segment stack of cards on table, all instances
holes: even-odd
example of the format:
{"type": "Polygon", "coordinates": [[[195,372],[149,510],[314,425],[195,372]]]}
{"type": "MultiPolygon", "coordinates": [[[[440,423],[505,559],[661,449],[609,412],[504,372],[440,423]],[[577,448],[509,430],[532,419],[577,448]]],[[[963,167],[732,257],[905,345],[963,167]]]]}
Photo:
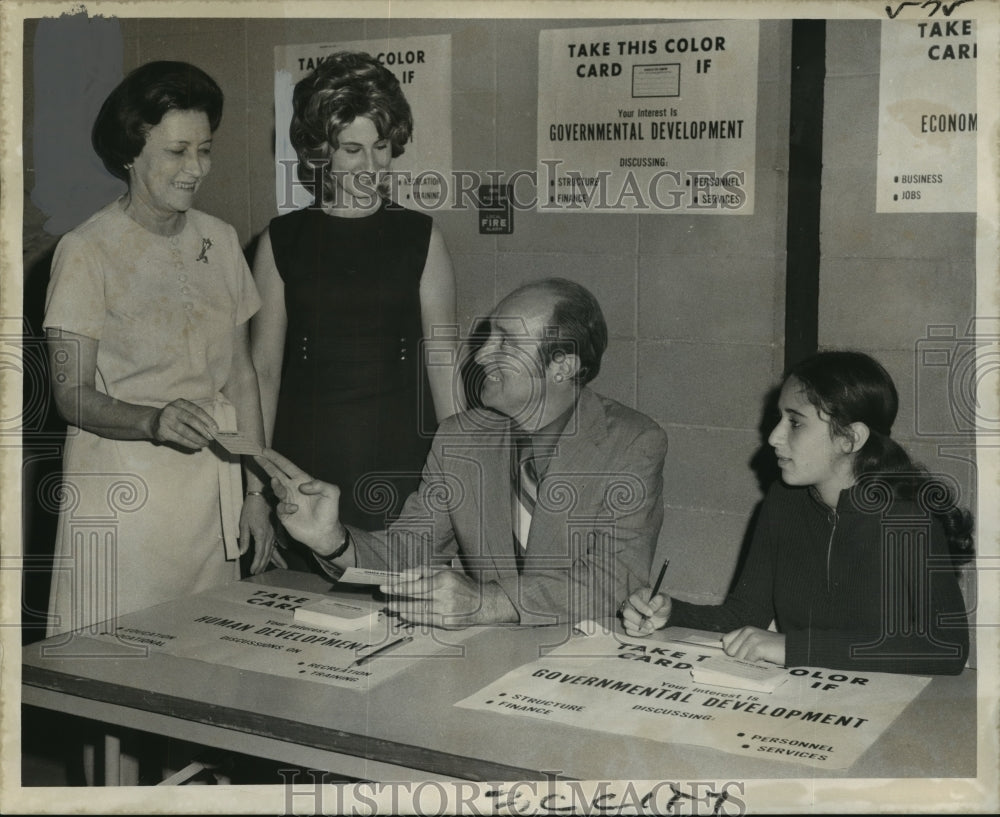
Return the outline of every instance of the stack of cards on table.
{"type": "Polygon", "coordinates": [[[722,655],[711,657],[700,662],[690,670],[693,680],[699,683],[765,693],[770,693],[788,679],[788,670],[775,664],[746,661],[722,655]]]}
{"type": "Polygon", "coordinates": [[[300,606],[294,610],[294,619],[299,622],[337,631],[350,631],[374,628],[381,616],[381,606],[370,602],[351,602],[330,598],[326,598],[300,606]]]}

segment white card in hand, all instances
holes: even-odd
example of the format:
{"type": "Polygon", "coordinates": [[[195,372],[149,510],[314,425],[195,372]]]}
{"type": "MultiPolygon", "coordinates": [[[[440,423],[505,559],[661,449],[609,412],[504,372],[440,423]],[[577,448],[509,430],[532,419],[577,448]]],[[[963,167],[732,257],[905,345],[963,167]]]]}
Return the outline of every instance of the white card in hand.
{"type": "Polygon", "coordinates": [[[262,447],[257,443],[247,438],[237,431],[220,431],[214,432],[214,437],[225,450],[231,454],[238,455],[258,455],[262,453],[262,447]]]}
{"type": "Polygon", "coordinates": [[[418,574],[405,572],[399,573],[366,568],[350,567],[345,569],[343,575],[336,580],[340,583],[346,583],[376,585],[390,584],[414,578],[418,574]]]}

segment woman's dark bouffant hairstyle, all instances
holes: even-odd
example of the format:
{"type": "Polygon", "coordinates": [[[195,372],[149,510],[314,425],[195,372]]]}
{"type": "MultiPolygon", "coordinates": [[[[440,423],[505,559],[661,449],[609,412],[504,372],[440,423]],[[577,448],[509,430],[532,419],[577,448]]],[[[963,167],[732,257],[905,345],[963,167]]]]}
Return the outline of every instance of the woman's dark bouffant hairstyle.
{"type": "Polygon", "coordinates": [[[857,479],[869,475],[884,479],[900,498],[913,499],[919,496],[933,495],[933,512],[944,526],[952,552],[959,554],[971,554],[973,521],[969,510],[959,507],[953,492],[945,482],[928,473],[924,467],[913,462],[908,454],[890,435],[898,407],[898,394],[890,375],[877,361],[865,354],[851,351],[830,351],[816,354],[792,366],[786,374],[786,380],[793,378],[800,383],[807,400],[830,425],[831,434],[845,437],[852,422],[863,422],[869,429],[869,438],[854,459],[854,474],[857,479]]]}
{"type": "Polygon", "coordinates": [[[131,71],[104,101],[92,128],[92,144],[108,171],[126,182],[129,177],[125,165],[129,164],[142,152],[149,129],[159,123],[169,110],[200,111],[206,113],[212,133],[216,130],[221,120],[223,105],[223,93],[212,78],[200,69],[187,63],[174,61],[154,61],[131,71]]]}
{"type": "Polygon", "coordinates": [[[327,57],[306,77],[296,84],[293,95],[293,112],[290,128],[290,139],[299,159],[298,172],[301,182],[313,188],[331,154],[338,147],[339,133],[359,116],[369,118],[375,126],[380,138],[389,139],[393,159],[402,154],[413,132],[412,112],[397,78],[371,55],[359,52],[338,52],[327,57]]]}

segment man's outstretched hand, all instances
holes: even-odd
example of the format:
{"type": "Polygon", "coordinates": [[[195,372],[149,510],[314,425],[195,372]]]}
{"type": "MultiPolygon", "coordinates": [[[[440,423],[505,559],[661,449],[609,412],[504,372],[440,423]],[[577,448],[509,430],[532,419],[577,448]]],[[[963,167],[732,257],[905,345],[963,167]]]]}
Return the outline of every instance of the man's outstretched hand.
{"type": "Polygon", "coordinates": [[[290,535],[307,545],[320,556],[327,556],[339,549],[346,538],[346,531],[339,521],[339,505],[340,489],[336,486],[313,478],[285,457],[271,449],[266,449],[254,458],[271,478],[271,486],[279,501],[276,509],[278,517],[290,535]]]}

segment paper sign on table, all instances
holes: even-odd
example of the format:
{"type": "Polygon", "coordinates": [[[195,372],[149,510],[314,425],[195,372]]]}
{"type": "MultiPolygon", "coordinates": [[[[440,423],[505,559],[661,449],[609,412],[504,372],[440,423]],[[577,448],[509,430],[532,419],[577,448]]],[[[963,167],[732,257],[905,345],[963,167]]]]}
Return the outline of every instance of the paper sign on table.
{"type": "MultiPolygon", "coordinates": [[[[353,630],[319,627],[293,619],[297,609],[330,598],[322,594],[240,581],[118,617],[104,624],[106,629],[94,638],[183,658],[352,689],[367,689],[430,656],[462,655],[461,642],[473,630],[448,632],[445,637],[421,634],[387,616],[377,616],[374,625],[353,630]],[[412,634],[413,638],[393,648],[384,658],[357,665],[357,660],[412,634]]],[[[348,604],[364,605],[356,599],[347,599],[348,604]]]]}
{"type": "Polygon", "coordinates": [[[819,768],[844,769],[852,766],[931,680],[926,677],[826,670],[800,667],[783,670],[787,679],[769,695],[693,681],[690,670],[719,656],[719,649],[686,643],[601,634],[574,637],[546,655],[507,674],[456,704],[500,717],[526,717],[580,728],[582,741],[588,731],[606,732],[637,739],[704,746],[742,756],[804,764],[819,768]]]}

